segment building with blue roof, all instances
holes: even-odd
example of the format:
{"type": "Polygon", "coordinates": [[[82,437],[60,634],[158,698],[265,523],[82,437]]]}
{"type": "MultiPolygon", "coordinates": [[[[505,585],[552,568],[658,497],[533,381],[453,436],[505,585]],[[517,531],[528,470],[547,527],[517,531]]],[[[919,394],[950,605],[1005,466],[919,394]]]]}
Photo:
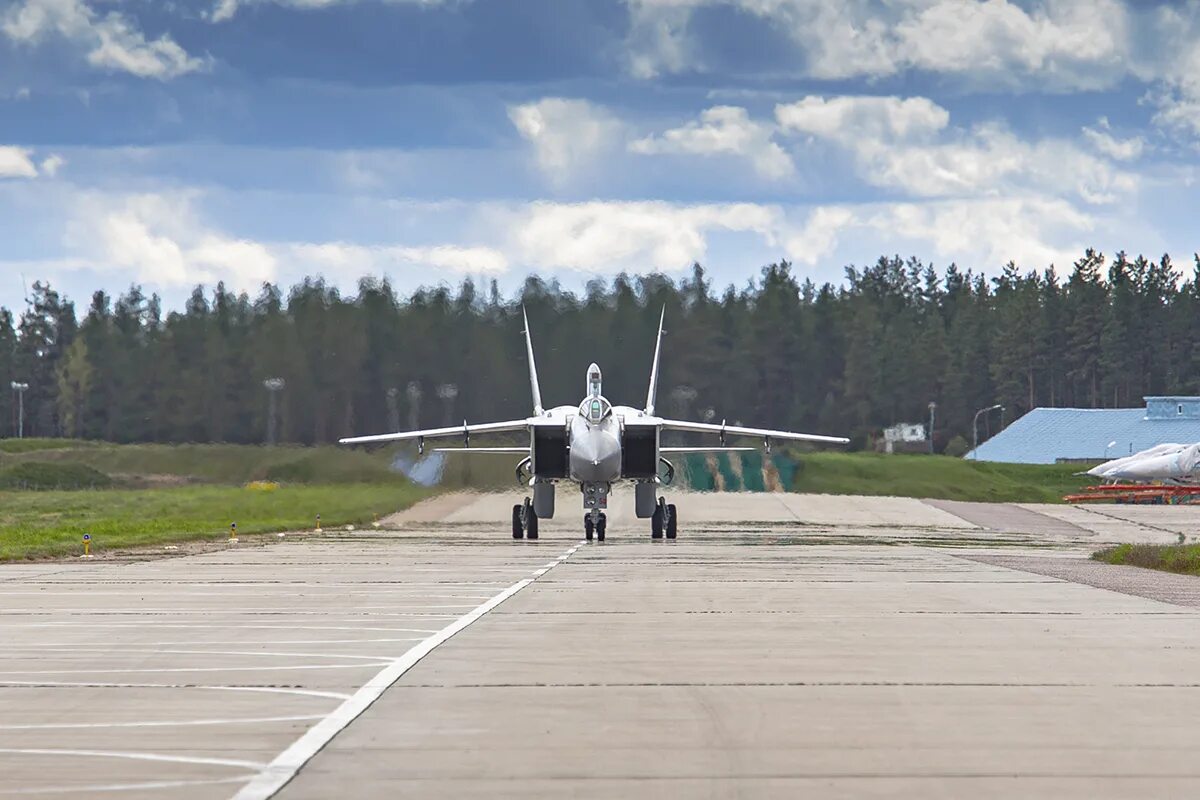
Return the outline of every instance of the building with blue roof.
{"type": "Polygon", "coordinates": [[[1200,441],[1200,396],[1148,396],[1145,408],[1111,409],[1038,408],[1024,415],[1002,431],[967,454],[966,458],[998,462],[1051,464],[1063,460],[1104,460],[1125,456],[1165,443],[1193,444],[1200,441]]]}

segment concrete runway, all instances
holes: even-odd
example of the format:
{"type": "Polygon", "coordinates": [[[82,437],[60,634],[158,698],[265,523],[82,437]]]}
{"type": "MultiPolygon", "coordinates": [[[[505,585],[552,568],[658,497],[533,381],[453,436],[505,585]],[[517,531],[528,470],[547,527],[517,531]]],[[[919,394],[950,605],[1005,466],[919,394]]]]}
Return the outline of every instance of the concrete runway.
{"type": "Polygon", "coordinates": [[[1054,507],[768,494],[680,496],[681,540],[653,543],[622,495],[613,500],[607,543],[583,546],[564,491],[556,521],[543,523],[540,542],[513,542],[506,531],[512,496],[442,496],[385,522],[383,531],[307,535],[187,557],[0,566],[0,796],[205,798],[452,797],[1112,797],[1191,796],[1200,792],[1200,605],[1200,580],[1094,564],[1085,555],[1110,541],[1175,541],[1200,529],[1200,509],[1054,507]]]}

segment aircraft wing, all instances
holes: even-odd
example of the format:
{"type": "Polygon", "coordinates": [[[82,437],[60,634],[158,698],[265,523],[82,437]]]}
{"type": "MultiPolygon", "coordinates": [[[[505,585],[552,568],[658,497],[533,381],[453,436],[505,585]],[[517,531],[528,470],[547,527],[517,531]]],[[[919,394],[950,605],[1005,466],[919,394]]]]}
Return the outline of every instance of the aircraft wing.
{"type": "Polygon", "coordinates": [[[377,435],[346,438],[339,440],[340,444],[356,444],[375,443],[461,436],[466,440],[472,435],[507,432],[528,431],[529,419],[517,420],[491,423],[473,424],[464,423],[460,426],[377,435]]]}
{"type": "Polygon", "coordinates": [[[715,434],[722,436],[746,436],[785,441],[802,441],[831,444],[849,444],[849,439],[842,437],[835,437],[774,430],[706,423],[662,419],[660,423],[662,429],[715,434]]]}

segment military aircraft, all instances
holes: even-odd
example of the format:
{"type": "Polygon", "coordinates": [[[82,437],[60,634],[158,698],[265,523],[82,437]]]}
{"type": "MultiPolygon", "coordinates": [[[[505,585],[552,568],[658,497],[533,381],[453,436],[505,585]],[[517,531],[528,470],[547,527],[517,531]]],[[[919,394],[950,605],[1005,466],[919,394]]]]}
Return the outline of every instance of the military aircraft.
{"type": "Polygon", "coordinates": [[[538,520],[554,518],[556,486],[560,482],[578,484],[585,513],[583,523],[586,540],[605,541],[607,522],[606,511],[613,485],[621,481],[633,482],[636,517],[650,520],[652,539],[676,539],[678,528],[677,507],[658,494],[658,487],[671,484],[676,470],[665,455],[718,451],[742,451],[754,448],[726,446],[727,436],[763,438],[768,453],[774,440],[846,445],[850,440],[843,438],[738,426],[664,419],[655,410],[665,309],[660,318],[645,407],[614,406],[602,394],[602,372],[593,362],[586,372],[586,395],[578,405],[543,407],[527,315],[523,314],[525,340],[533,405],[533,416],[516,420],[413,431],[341,439],[347,445],[415,440],[423,454],[425,439],[462,436],[463,447],[439,448],[437,452],[464,453],[507,453],[526,456],[517,467],[518,478],[532,487],[532,496],[512,507],[512,538],[538,539],[538,520]],[[663,430],[717,435],[720,445],[711,447],[663,447],[660,440],[663,430]],[[470,448],[471,435],[523,432],[529,435],[529,446],[470,448]]]}
{"type": "Polygon", "coordinates": [[[1135,483],[1161,482],[1179,484],[1193,484],[1200,481],[1200,443],[1191,445],[1169,443],[1156,446],[1132,455],[1105,462],[1089,470],[1086,474],[1100,477],[1107,481],[1135,483]]]}

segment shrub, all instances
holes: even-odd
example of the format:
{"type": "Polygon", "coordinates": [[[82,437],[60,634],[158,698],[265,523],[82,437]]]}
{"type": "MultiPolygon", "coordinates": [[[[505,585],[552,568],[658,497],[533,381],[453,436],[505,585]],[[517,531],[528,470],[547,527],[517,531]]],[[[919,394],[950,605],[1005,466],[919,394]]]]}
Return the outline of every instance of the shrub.
{"type": "Polygon", "coordinates": [[[960,435],[956,435],[947,443],[943,451],[946,456],[960,458],[964,456],[969,452],[970,448],[965,438],[960,435]]]}
{"type": "Polygon", "coordinates": [[[372,483],[401,481],[400,477],[380,464],[350,458],[333,456],[323,453],[311,453],[294,460],[268,467],[262,477],[265,481],[288,484],[339,483],[372,483]]]}
{"type": "Polygon", "coordinates": [[[113,486],[113,480],[107,475],[86,465],[72,462],[24,462],[0,470],[0,489],[13,490],[70,490],[107,488],[113,486]]]}

